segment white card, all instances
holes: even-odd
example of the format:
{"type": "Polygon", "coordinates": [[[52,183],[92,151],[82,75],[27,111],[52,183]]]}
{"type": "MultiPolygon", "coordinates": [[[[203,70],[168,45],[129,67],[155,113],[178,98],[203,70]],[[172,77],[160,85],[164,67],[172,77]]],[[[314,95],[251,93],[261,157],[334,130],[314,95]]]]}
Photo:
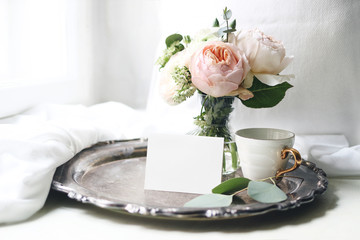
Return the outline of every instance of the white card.
{"type": "Polygon", "coordinates": [[[144,188],[147,190],[155,190],[204,194],[211,193],[212,188],[221,183],[224,138],[183,135],[175,135],[159,134],[148,137],[148,144],[145,177],[145,183],[144,188]]]}

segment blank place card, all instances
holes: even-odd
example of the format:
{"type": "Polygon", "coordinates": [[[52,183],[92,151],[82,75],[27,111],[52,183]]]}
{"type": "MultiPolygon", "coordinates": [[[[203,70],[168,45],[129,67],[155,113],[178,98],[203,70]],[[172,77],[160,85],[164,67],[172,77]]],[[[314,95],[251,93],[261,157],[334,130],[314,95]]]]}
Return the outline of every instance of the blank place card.
{"type": "Polygon", "coordinates": [[[145,176],[145,183],[144,188],[147,190],[154,190],[206,194],[211,193],[212,188],[221,183],[223,151],[224,139],[216,137],[209,137],[186,135],[177,135],[159,134],[148,137],[148,145],[146,165],[145,176]]]}

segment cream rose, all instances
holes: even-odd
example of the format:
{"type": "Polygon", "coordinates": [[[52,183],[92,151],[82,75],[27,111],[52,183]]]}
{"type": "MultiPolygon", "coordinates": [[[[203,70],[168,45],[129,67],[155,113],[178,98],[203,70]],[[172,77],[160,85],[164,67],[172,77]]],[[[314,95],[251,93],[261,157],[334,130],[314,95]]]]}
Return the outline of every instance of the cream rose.
{"type": "Polygon", "coordinates": [[[286,52],[282,42],[276,40],[257,29],[254,29],[240,34],[232,39],[232,42],[245,52],[245,54],[249,62],[251,69],[251,73],[257,77],[263,82],[270,85],[275,85],[282,82],[290,79],[294,75],[277,76],[282,71],[289,65],[293,58],[293,56],[286,56],[286,52]]]}
{"type": "Polygon", "coordinates": [[[193,84],[201,91],[213,97],[220,97],[228,95],[234,95],[234,91],[239,93],[241,88],[241,97],[248,99],[248,98],[252,97],[252,93],[240,86],[244,79],[250,68],[245,55],[238,47],[230,43],[226,43],[219,41],[207,43],[197,52],[192,57],[190,65],[190,70],[193,84]]]}

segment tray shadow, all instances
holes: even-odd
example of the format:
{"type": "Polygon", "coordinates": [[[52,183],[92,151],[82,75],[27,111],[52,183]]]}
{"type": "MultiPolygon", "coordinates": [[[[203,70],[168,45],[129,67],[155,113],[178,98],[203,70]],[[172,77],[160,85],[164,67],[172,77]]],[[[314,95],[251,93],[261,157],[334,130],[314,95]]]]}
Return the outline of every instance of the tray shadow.
{"type": "Polygon", "coordinates": [[[223,220],[208,220],[204,221],[192,220],[175,220],[151,218],[119,213],[99,208],[88,204],[84,204],[68,198],[66,194],[52,190],[49,195],[46,205],[37,215],[29,220],[34,220],[61,206],[69,208],[80,208],[91,217],[103,219],[121,224],[132,224],[141,225],[146,228],[168,231],[173,231],[175,230],[189,232],[249,232],[253,231],[273,229],[291,225],[298,225],[310,222],[325,215],[327,211],[331,210],[337,206],[338,197],[336,194],[336,186],[329,184],[327,191],[323,194],[316,197],[314,201],[305,204],[299,207],[285,211],[274,211],[261,215],[235,219],[223,220]]]}

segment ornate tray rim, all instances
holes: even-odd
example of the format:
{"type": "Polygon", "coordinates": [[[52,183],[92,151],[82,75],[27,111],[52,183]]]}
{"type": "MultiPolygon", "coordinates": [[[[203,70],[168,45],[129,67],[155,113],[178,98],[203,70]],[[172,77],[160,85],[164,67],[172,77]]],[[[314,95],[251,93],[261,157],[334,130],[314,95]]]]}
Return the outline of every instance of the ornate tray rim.
{"type": "Polygon", "coordinates": [[[71,166],[72,160],[85,151],[92,151],[92,149],[106,145],[124,143],[136,143],[139,148],[147,148],[147,139],[143,138],[138,139],[116,140],[100,142],[95,144],[90,147],[83,150],[66,163],[58,167],[55,173],[52,183],[52,189],[66,193],[69,198],[74,199],[83,203],[88,203],[98,207],[126,214],[147,217],[163,218],[177,220],[219,220],[239,218],[264,214],[273,211],[282,211],[295,208],[313,201],[315,197],[325,192],[328,185],[326,174],[322,169],[316,167],[314,163],[304,160],[301,166],[307,168],[315,174],[318,180],[316,188],[312,189],[307,195],[301,196],[294,200],[288,200],[278,203],[265,204],[261,203],[256,203],[256,207],[252,209],[252,204],[247,204],[248,207],[237,208],[236,205],[234,206],[215,208],[197,208],[175,207],[155,207],[126,202],[116,201],[110,201],[96,196],[92,196],[90,192],[85,188],[77,184],[73,177],[71,179],[64,177],[69,170],[69,166],[71,166]]]}

